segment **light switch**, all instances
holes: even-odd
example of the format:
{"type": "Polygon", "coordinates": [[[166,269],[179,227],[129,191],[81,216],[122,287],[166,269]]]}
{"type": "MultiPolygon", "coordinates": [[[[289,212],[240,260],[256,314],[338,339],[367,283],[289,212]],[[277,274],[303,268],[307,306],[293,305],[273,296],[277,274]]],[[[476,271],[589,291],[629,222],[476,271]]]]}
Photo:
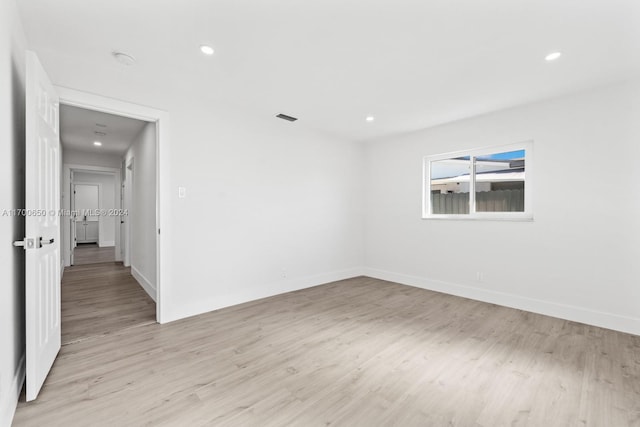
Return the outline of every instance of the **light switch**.
{"type": "Polygon", "coordinates": [[[179,187],[178,190],[178,197],[181,198],[186,198],[186,187],[179,187]]]}

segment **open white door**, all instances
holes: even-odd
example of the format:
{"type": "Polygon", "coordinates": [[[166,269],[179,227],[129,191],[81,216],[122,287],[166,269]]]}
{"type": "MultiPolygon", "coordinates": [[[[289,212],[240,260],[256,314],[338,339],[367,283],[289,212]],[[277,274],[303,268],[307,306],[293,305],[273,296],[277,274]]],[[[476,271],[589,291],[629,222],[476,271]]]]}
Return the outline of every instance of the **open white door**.
{"type": "Polygon", "coordinates": [[[60,152],[59,129],[59,102],[53,87],[34,52],[27,52],[26,99],[26,162],[25,166],[26,184],[25,204],[26,210],[25,226],[26,236],[22,244],[25,248],[26,270],[25,278],[26,322],[26,400],[30,401],[36,398],[61,347],[60,294],[61,267],[60,258],[60,152]]]}

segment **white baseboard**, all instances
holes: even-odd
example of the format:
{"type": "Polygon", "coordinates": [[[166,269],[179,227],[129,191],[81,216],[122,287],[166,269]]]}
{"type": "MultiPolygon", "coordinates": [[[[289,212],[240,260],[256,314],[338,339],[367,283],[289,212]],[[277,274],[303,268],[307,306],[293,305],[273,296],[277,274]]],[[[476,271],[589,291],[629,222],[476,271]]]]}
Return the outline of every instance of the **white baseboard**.
{"type": "Polygon", "coordinates": [[[25,378],[25,354],[21,358],[16,372],[13,378],[10,388],[1,395],[2,400],[0,403],[0,426],[11,426],[13,419],[25,378]]]}
{"type": "Polygon", "coordinates": [[[99,247],[115,247],[115,241],[100,241],[99,243],[99,247]]]}
{"type": "Polygon", "coordinates": [[[336,281],[362,276],[363,272],[362,267],[354,268],[325,273],[319,275],[297,278],[283,279],[277,282],[245,290],[244,292],[234,294],[220,295],[213,299],[198,302],[188,306],[178,307],[167,307],[163,308],[163,317],[160,323],[166,323],[231,306],[272,296],[316,286],[336,281]]]}
{"type": "Polygon", "coordinates": [[[611,313],[603,312],[585,308],[525,297],[442,281],[370,268],[365,268],[363,274],[370,277],[462,297],[550,316],[637,335],[640,335],[640,318],[627,317],[611,313]]]}
{"type": "Polygon", "coordinates": [[[155,285],[150,282],[136,267],[132,265],[131,268],[131,273],[132,275],[146,292],[153,300],[155,302],[157,302],[157,291],[155,285]]]}

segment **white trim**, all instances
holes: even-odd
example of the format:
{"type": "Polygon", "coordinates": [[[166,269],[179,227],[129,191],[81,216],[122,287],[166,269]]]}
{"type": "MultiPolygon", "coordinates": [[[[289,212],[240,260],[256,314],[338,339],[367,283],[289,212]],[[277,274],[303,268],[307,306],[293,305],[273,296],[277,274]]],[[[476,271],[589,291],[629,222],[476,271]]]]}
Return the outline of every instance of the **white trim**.
{"type": "Polygon", "coordinates": [[[464,285],[393,272],[370,268],[364,268],[364,275],[374,278],[398,283],[471,299],[499,305],[586,324],[633,334],[640,335],[640,318],[635,318],[569,305],[531,298],[464,285]]]}
{"type": "Polygon", "coordinates": [[[156,228],[162,231],[162,237],[158,232],[156,242],[156,281],[157,293],[156,318],[159,323],[165,323],[165,302],[164,295],[171,295],[172,275],[170,260],[170,252],[172,237],[169,220],[171,216],[170,157],[169,159],[170,135],[169,113],[158,109],[102,96],[59,86],[54,86],[62,104],[124,116],[156,123],[156,136],[157,140],[156,153],[156,228]]]}
{"type": "Polygon", "coordinates": [[[17,372],[16,370],[10,387],[0,396],[5,400],[0,403],[0,426],[10,426],[13,420],[19,399],[25,380],[25,355],[24,352],[18,364],[17,372]]]}
{"type": "Polygon", "coordinates": [[[423,156],[422,189],[422,219],[471,220],[496,220],[519,221],[533,221],[533,185],[534,179],[533,140],[503,145],[481,147],[434,155],[423,156]],[[465,156],[475,157],[487,154],[506,152],[518,150],[525,150],[526,177],[524,181],[525,188],[524,195],[524,202],[525,208],[524,212],[475,212],[475,163],[470,160],[469,199],[469,214],[431,214],[431,163],[440,160],[452,159],[465,156]]]}
{"type": "Polygon", "coordinates": [[[103,241],[99,243],[99,247],[115,247],[115,241],[103,241]]]}
{"type": "Polygon", "coordinates": [[[124,243],[122,247],[123,256],[122,259],[124,267],[130,267],[131,265],[133,244],[132,233],[132,219],[134,215],[133,202],[132,196],[133,192],[134,166],[134,156],[129,159],[124,161],[124,179],[122,187],[123,194],[122,199],[123,207],[127,212],[127,217],[124,223],[124,243]]]}
{"type": "Polygon", "coordinates": [[[71,164],[65,163],[64,166],[74,170],[75,172],[86,173],[95,173],[112,174],[116,174],[120,173],[120,169],[116,168],[96,166],[76,164],[71,164]]]}
{"type": "Polygon", "coordinates": [[[146,292],[153,300],[155,302],[157,299],[157,291],[155,285],[150,282],[136,267],[132,265],[131,268],[131,274],[146,292]]]}
{"type": "Polygon", "coordinates": [[[298,278],[284,279],[277,282],[264,285],[262,284],[235,294],[220,295],[213,299],[203,300],[187,306],[181,306],[177,309],[168,312],[165,317],[166,321],[173,321],[228,307],[272,296],[295,291],[328,283],[341,280],[362,276],[363,269],[360,267],[336,271],[317,275],[298,278]]]}

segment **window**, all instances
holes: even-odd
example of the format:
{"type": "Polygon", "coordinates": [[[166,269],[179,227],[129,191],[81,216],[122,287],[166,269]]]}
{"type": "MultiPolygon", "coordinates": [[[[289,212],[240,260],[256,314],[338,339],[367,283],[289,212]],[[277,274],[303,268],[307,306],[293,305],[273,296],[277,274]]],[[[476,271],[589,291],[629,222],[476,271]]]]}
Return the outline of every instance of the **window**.
{"type": "Polygon", "coordinates": [[[498,219],[529,220],[533,218],[532,211],[532,142],[526,142],[504,146],[484,148],[424,157],[424,165],[423,218],[464,219],[498,219]]]}

